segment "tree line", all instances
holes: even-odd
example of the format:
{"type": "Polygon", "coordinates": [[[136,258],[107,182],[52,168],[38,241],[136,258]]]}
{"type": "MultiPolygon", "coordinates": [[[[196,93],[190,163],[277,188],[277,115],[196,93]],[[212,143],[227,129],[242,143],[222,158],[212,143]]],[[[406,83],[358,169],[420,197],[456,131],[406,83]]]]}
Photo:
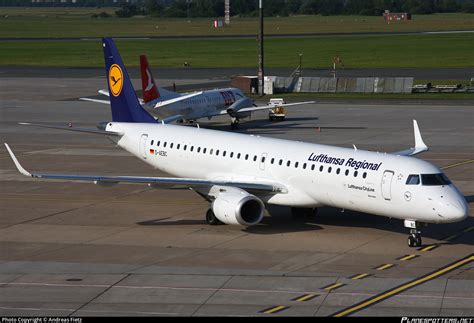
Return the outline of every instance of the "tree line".
{"type": "MultiPolygon", "coordinates": [[[[265,16],[285,16],[301,14],[308,15],[381,15],[386,9],[395,12],[409,12],[413,14],[428,14],[442,12],[469,12],[474,13],[474,0],[263,0],[265,16]]],[[[53,2],[37,2],[33,3],[29,0],[0,0],[0,6],[56,6],[103,7],[120,7],[116,14],[123,17],[127,17],[135,15],[147,15],[180,18],[211,17],[222,17],[224,13],[224,0],[133,0],[118,2],[111,0],[78,0],[74,3],[57,0],[53,2]]],[[[258,0],[230,0],[231,16],[239,16],[252,17],[258,15],[258,0]]]]}

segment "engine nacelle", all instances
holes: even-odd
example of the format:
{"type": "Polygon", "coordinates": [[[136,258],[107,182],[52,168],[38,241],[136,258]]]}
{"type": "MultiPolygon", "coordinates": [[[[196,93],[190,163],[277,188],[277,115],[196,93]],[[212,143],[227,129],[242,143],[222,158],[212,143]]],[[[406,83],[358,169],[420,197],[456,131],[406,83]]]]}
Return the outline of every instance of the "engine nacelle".
{"type": "Polygon", "coordinates": [[[223,192],[219,194],[213,202],[211,207],[217,219],[226,224],[234,224],[246,226],[249,226],[257,224],[262,220],[265,207],[262,201],[257,197],[242,190],[236,190],[229,192],[223,192]]]}

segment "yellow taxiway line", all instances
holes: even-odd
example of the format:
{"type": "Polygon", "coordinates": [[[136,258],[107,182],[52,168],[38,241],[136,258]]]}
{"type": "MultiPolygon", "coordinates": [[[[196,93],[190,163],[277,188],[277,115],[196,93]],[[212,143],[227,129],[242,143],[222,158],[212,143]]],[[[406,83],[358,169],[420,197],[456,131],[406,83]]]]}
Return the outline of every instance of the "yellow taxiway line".
{"type": "Polygon", "coordinates": [[[456,261],[448,265],[414,280],[372,297],[366,300],[356,304],[336,313],[332,314],[332,316],[337,317],[343,317],[364,309],[377,303],[385,300],[393,296],[398,294],[434,279],[439,277],[445,274],[469,263],[474,261],[474,254],[473,254],[456,261]]]}

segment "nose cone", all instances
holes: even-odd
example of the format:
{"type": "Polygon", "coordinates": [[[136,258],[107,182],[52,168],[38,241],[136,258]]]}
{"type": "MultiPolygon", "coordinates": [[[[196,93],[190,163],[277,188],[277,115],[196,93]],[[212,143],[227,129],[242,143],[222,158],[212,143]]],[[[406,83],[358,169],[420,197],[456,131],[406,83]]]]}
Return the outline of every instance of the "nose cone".
{"type": "Polygon", "coordinates": [[[451,197],[450,200],[447,205],[446,216],[449,220],[451,222],[456,222],[461,221],[467,218],[469,214],[468,215],[469,211],[468,205],[465,199],[462,195],[458,194],[457,195],[456,197],[451,197]]]}
{"type": "Polygon", "coordinates": [[[469,210],[468,205],[462,193],[455,187],[453,185],[444,187],[441,191],[438,191],[438,197],[433,205],[433,210],[437,216],[439,223],[449,223],[462,221],[468,217],[469,210]]]}

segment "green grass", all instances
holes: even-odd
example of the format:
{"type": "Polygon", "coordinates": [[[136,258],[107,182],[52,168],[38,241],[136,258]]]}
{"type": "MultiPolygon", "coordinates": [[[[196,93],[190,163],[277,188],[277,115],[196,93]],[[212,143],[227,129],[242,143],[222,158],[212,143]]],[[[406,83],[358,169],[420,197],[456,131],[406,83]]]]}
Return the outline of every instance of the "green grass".
{"type": "MultiPolygon", "coordinates": [[[[346,68],[437,68],[441,67],[460,68],[472,68],[474,64],[473,56],[474,50],[474,33],[464,34],[405,35],[387,37],[383,36],[358,36],[290,38],[267,39],[265,47],[266,67],[297,67],[299,59],[299,53],[303,53],[303,68],[331,68],[334,55],[339,54],[343,59],[346,68]]],[[[188,61],[192,67],[208,68],[231,67],[257,67],[257,43],[251,39],[220,39],[216,40],[158,40],[154,41],[138,40],[117,40],[117,44],[126,66],[138,66],[138,55],[146,52],[153,67],[181,67],[184,61],[188,61]]],[[[101,43],[94,41],[69,41],[46,42],[36,41],[16,42],[2,42],[0,49],[0,65],[21,66],[103,67],[103,57],[101,43]]]]}
{"type": "MultiPolygon", "coordinates": [[[[193,35],[218,36],[242,34],[258,34],[258,18],[232,18],[230,26],[218,29],[212,27],[213,18],[185,19],[177,19],[146,17],[118,18],[113,15],[116,9],[112,8],[89,9],[76,8],[1,8],[0,15],[0,38],[78,37],[127,36],[185,36],[193,35]],[[104,11],[114,16],[109,18],[91,18],[92,14],[104,11]]],[[[474,14],[464,14],[456,13],[451,14],[414,15],[412,21],[386,24],[382,17],[366,16],[305,16],[283,17],[268,17],[265,21],[265,34],[328,33],[427,31],[442,30],[474,30],[474,14]]]]}

